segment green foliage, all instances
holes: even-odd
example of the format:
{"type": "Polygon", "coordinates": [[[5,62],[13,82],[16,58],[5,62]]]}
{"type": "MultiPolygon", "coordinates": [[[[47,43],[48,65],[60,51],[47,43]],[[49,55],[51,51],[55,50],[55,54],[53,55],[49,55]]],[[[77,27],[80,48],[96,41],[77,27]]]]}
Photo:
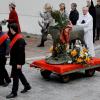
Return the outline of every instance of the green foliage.
{"type": "Polygon", "coordinates": [[[51,15],[53,18],[53,20],[54,18],[56,23],[55,28],[63,29],[68,25],[69,21],[65,16],[64,18],[58,10],[54,11],[52,11],[51,15]]]}

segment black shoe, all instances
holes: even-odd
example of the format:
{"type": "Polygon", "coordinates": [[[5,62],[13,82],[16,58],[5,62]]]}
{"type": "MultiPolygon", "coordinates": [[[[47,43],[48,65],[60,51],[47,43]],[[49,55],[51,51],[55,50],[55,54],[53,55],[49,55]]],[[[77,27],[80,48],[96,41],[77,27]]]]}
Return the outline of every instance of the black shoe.
{"type": "Polygon", "coordinates": [[[3,87],[7,87],[11,82],[11,80],[8,81],[10,82],[7,82],[2,85],[3,87]]]}
{"type": "Polygon", "coordinates": [[[5,83],[3,80],[2,83],[0,79],[0,86],[3,86],[5,83]]]}
{"type": "Polygon", "coordinates": [[[93,40],[93,43],[95,43],[95,40],[93,40]]]}
{"type": "Polygon", "coordinates": [[[25,88],[21,91],[21,93],[25,93],[29,90],[31,89],[30,85],[29,87],[25,88]]]}
{"type": "Polygon", "coordinates": [[[99,37],[96,37],[96,40],[99,40],[99,37]]]}
{"type": "Polygon", "coordinates": [[[11,93],[7,96],[5,97],[8,99],[17,97],[17,94],[11,93]]]}
{"type": "Polygon", "coordinates": [[[36,47],[44,47],[44,44],[41,44],[36,47]]]}
{"type": "Polygon", "coordinates": [[[2,86],[6,83],[3,83],[1,84],[0,82],[0,86],[2,86]]]}
{"type": "Polygon", "coordinates": [[[6,83],[1,86],[6,87],[10,84],[10,83],[6,83]]]}

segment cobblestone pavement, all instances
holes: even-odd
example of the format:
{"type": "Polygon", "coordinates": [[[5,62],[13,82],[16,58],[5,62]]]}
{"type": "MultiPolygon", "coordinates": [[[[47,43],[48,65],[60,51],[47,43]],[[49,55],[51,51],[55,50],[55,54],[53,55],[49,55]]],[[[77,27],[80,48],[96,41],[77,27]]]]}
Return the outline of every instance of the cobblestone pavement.
{"type": "MultiPolygon", "coordinates": [[[[20,85],[18,95],[18,97],[14,99],[10,99],[13,100],[99,100],[100,98],[100,73],[98,72],[96,72],[94,76],[89,78],[84,77],[84,75],[82,74],[76,74],[74,78],[68,83],[63,84],[59,82],[58,77],[56,76],[52,77],[52,80],[48,81],[46,81],[41,77],[40,72],[40,71],[34,68],[30,68],[29,65],[30,64],[25,64],[23,67],[23,71],[28,80],[32,87],[32,90],[25,94],[21,94],[20,92],[23,88],[23,87],[20,82],[20,85]],[[76,77],[78,76],[79,78],[76,77]]],[[[45,44],[45,46],[44,48],[40,48],[36,47],[39,43],[40,39],[40,36],[35,35],[33,36],[32,34],[31,38],[26,38],[27,43],[26,52],[26,57],[30,59],[31,57],[31,59],[28,63],[31,63],[33,61],[33,57],[35,61],[36,57],[37,58],[43,57],[48,55],[49,51],[49,47],[53,44],[52,43],[50,38],[45,44]]],[[[0,100],[6,100],[6,95],[8,95],[10,93],[12,85],[12,83],[7,87],[0,87],[0,100]]],[[[99,47],[100,41],[97,41],[95,44],[96,52],[96,56],[99,57],[100,57],[100,49],[99,47]]],[[[11,68],[8,64],[7,67],[6,67],[10,75],[11,68]]]]}

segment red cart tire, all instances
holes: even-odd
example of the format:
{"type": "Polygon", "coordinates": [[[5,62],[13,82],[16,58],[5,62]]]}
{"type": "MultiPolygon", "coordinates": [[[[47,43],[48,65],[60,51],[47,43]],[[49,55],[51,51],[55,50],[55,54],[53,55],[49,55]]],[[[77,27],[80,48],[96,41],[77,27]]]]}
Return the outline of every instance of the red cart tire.
{"type": "Polygon", "coordinates": [[[88,69],[90,70],[85,70],[85,75],[88,77],[92,77],[95,73],[95,69],[88,69]]]}
{"type": "Polygon", "coordinates": [[[49,80],[50,78],[50,76],[52,72],[47,70],[40,70],[41,75],[45,80],[49,80]]]}

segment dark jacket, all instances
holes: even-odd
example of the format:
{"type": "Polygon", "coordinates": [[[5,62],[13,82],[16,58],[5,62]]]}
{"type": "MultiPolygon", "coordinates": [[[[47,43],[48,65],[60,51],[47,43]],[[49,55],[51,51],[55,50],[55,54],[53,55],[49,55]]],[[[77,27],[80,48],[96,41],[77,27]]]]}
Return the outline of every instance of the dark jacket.
{"type": "MultiPolygon", "coordinates": [[[[0,47],[0,56],[5,56],[6,54],[7,45],[7,41],[8,40],[4,41],[5,42],[1,44],[0,47]]],[[[0,35],[0,37],[4,34],[6,33],[1,32],[0,35]]]]}
{"type": "Polygon", "coordinates": [[[73,25],[76,25],[77,21],[79,18],[79,14],[77,10],[72,10],[74,11],[70,11],[70,13],[69,18],[73,25]]]}
{"type": "Polygon", "coordinates": [[[96,11],[96,27],[99,28],[100,28],[100,5],[96,5],[95,7],[96,11]]]}
{"type": "MultiPolygon", "coordinates": [[[[1,66],[6,64],[6,56],[5,58],[7,47],[7,41],[8,40],[4,41],[5,42],[1,44],[0,47],[0,68],[1,66]]],[[[0,37],[4,34],[6,33],[1,32],[0,35],[0,37]]]]}
{"type": "Polygon", "coordinates": [[[90,14],[93,18],[93,27],[96,27],[96,11],[95,7],[93,3],[93,1],[91,1],[91,6],[89,8],[89,12],[90,14]]]}
{"type": "MultiPolygon", "coordinates": [[[[24,65],[25,63],[25,44],[26,46],[25,40],[21,38],[22,39],[17,40],[16,42],[11,49],[10,54],[10,65],[24,65]]],[[[12,40],[14,38],[13,36],[12,40]]]]}

